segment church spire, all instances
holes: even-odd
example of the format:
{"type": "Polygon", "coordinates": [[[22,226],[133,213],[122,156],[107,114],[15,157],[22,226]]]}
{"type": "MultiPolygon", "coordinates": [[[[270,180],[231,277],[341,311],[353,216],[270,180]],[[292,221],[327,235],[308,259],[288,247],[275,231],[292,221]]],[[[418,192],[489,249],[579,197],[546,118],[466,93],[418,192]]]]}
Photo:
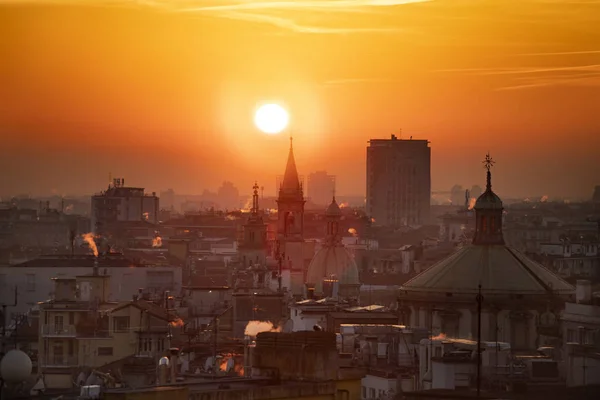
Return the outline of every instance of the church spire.
{"type": "Polygon", "coordinates": [[[485,167],[487,171],[486,190],[486,191],[490,191],[492,190],[491,179],[491,169],[495,163],[495,162],[491,157],[489,152],[488,152],[483,162],[484,166],[485,167]]]}
{"type": "Polygon", "coordinates": [[[279,191],[289,195],[300,194],[302,197],[302,189],[299,178],[296,166],[293,150],[293,139],[290,135],[290,145],[287,163],[283,180],[279,191]]]}
{"type": "Polygon", "coordinates": [[[259,188],[257,183],[255,180],[255,183],[253,187],[253,200],[251,212],[254,216],[255,215],[257,214],[259,210],[258,191],[259,188]]]}
{"type": "Polygon", "coordinates": [[[342,214],[341,210],[335,199],[335,194],[334,194],[331,202],[326,211],[327,226],[326,243],[329,245],[333,245],[337,244],[341,242],[341,238],[339,230],[339,224],[342,214]]]}

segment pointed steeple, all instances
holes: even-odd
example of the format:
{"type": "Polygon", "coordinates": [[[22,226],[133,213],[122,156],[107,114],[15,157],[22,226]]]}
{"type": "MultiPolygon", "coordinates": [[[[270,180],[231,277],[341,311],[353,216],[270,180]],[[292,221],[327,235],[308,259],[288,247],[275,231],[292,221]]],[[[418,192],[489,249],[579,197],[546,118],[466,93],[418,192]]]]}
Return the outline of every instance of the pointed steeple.
{"type": "Polygon", "coordinates": [[[302,189],[299,178],[296,166],[293,150],[293,140],[290,136],[290,147],[284,176],[283,181],[281,185],[280,191],[290,194],[301,193],[302,189]]]}
{"type": "Polygon", "coordinates": [[[257,214],[259,210],[258,191],[259,188],[257,183],[255,180],[255,183],[253,187],[253,202],[251,212],[254,216],[255,215],[257,214]]]}
{"type": "Polygon", "coordinates": [[[326,211],[327,224],[326,245],[335,245],[341,242],[341,238],[339,230],[339,224],[342,214],[341,210],[336,200],[334,195],[332,201],[326,211]]]}

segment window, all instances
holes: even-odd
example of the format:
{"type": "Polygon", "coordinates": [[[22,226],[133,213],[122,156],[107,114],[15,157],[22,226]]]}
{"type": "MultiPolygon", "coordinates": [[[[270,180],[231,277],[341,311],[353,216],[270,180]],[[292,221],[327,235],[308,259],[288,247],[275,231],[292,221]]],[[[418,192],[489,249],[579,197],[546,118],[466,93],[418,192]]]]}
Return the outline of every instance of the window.
{"type": "Polygon", "coordinates": [[[97,352],[98,354],[98,356],[112,356],[113,354],[113,347],[99,347],[97,352]]]}
{"type": "Polygon", "coordinates": [[[54,316],[54,324],[57,330],[62,330],[64,323],[64,319],[62,315],[56,315],[58,316],[54,316]]]}
{"type": "Polygon", "coordinates": [[[364,385],[362,388],[362,398],[365,399],[367,398],[367,389],[364,385]]]}
{"type": "Polygon", "coordinates": [[[150,338],[140,338],[139,345],[139,352],[142,353],[146,352],[150,352],[152,348],[152,339],[150,338]]]}
{"type": "Polygon", "coordinates": [[[376,392],[374,388],[369,388],[369,398],[374,399],[375,397],[376,392]]]}
{"type": "Polygon", "coordinates": [[[129,330],[130,320],[129,316],[119,316],[113,318],[113,326],[114,332],[126,332],[129,330]]]}
{"type": "Polygon", "coordinates": [[[30,292],[34,292],[36,289],[36,285],[35,274],[27,274],[26,277],[26,290],[30,292]]]}
{"type": "Polygon", "coordinates": [[[156,350],[157,352],[161,352],[165,350],[165,339],[163,338],[158,338],[156,342],[157,342],[156,350]]]}

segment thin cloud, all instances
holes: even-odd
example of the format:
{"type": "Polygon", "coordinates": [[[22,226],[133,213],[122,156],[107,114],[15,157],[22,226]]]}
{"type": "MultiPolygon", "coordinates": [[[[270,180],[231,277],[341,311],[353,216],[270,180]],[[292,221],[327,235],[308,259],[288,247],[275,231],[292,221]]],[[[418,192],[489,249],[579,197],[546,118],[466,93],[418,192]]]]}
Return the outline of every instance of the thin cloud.
{"type": "Polygon", "coordinates": [[[397,83],[401,80],[381,78],[348,78],[346,79],[329,80],[322,83],[326,86],[340,86],[354,84],[375,83],[373,84],[382,83],[397,83]]]}
{"type": "Polygon", "coordinates": [[[209,11],[233,11],[256,10],[271,10],[294,9],[325,10],[330,9],[356,11],[356,10],[374,7],[390,7],[408,4],[427,2],[431,0],[328,0],[310,1],[302,0],[278,1],[254,1],[238,2],[226,4],[211,5],[183,8],[180,10],[185,12],[196,11],[204,12],[209,11]]]}
{"type": "Polygon", "coordinates": [[[555,77],[551,79],[536,79],[532,80],[528,83],[519,84],[510,86],[501,87],[496,89],[498,91],[507,91],[537,88],[559,86],[600,86],[600,74],[590,75],[584,76],[580,76],[563,79],[556,79],[555,77]]]}
{"type": "Polygon", "coordinates": [[[600,86],[600,64],[592,64],[586,65],[562,67],[547,67],[493,68],[456,69],[440,70],[435,72],[462,73],[481,76],[502,76],[500,75],[512,76],[511,80],[513,83],[494,89],[500,91],[519,90],[555,86],[600,86]]]}
{"type": "Polygon", "coordinates": [[[299,33],[322,34],[343,34],[366,33],[389,33],[402,31],[398,28],[355,28],[347,27],[339,28],[303,25],[296,22],[290,19],[264,14],[241,12],[226,12],[219,16],[223,18],[270,24],[270,25],[299,33]]]}
{"type": "Polygon", "coordinates": [[[596,54],[600,54],[600,50],[587,50],[585,51],[575,51],[553,52],[530,53],[519,54],[516,54],[516,56],[532,57],[537,56],[557,56],[564,55],[568,56],[569,55],[581,55],[596,54]]]}
{"type": "Polygon", "coordinates": [[[564,67],[556,67],[534,68],[525,67],[519,68],[487,68],[447,69],[437,70],[433,72],[461,73],[473,73],[481,75],[505,75],[528,74],[537,74],[558,72],[571,71],[600,71],[600,64],[593,64],[591,65],[574,66],[564,67]]]}

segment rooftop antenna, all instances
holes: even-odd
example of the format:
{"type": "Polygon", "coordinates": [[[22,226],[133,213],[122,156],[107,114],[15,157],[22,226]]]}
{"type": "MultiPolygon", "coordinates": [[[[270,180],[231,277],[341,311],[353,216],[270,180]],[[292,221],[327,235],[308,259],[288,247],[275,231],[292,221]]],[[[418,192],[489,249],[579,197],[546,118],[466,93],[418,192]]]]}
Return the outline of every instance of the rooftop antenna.
{"type": "Polygon", "coordinates": [[[481,293],[481,282],[478,286],[478,293],[476,297],[478,318],[477,321],[477,398],[480,399],[481,379],[481,327],[482,307],[483,297],[481,293]]]}
{"type": "Polygon", "coordinates": [[[1,344],[0,359],[5,355],[6,335],[6,324],[7,326],[6,317],[7,316],[6,311],[7,307],[16,307],[18,303],[18,289],[15,285],[14,294],[14,300],[12,304],[1,304],[2,310],[2,318],[4,318],[4,321],[2,321],[2,337],[1,344]]]}

